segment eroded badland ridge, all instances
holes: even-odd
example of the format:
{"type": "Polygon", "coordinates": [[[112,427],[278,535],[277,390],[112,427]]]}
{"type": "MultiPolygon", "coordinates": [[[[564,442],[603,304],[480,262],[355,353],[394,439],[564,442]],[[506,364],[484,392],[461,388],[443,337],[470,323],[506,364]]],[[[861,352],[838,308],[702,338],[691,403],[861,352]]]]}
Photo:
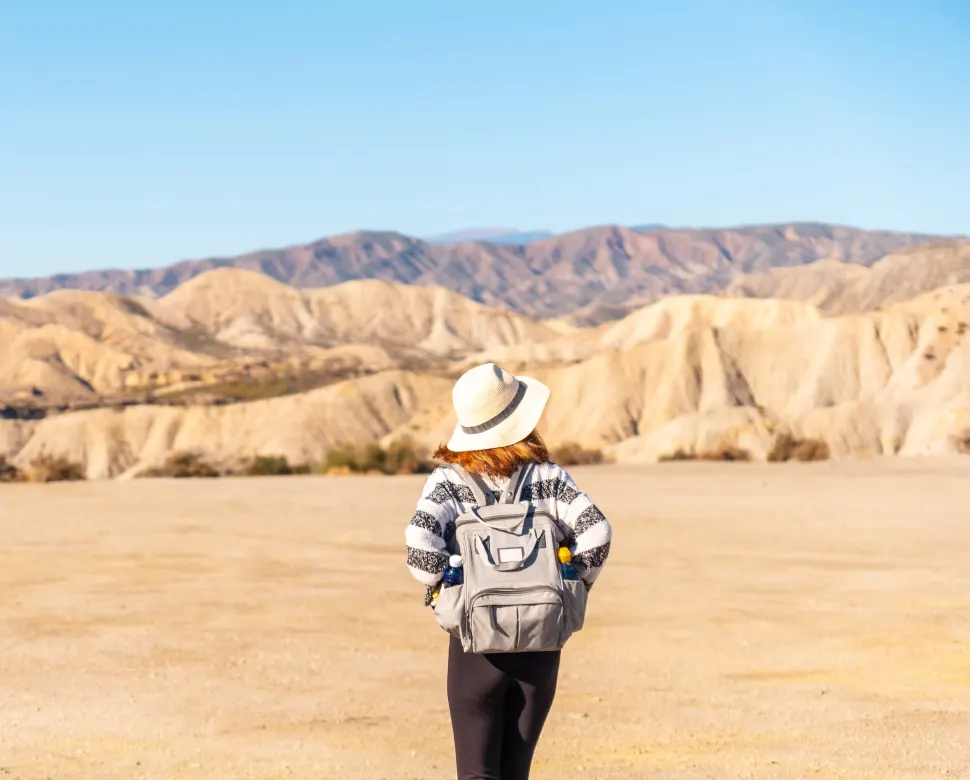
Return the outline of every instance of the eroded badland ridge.
{"type": "Polygon", "coordinates": [[[448,403],[450,384],[459,371],[477,361],[496,360],[547,381],[555,390],[545,424],[553,444],[573,442],[623,462],[739,454],[763,460],[807,442],[833,456],[962,451],[970,445],[970,241],[936,240],[916,246],[919,237],[816,226],[792,226],[731,231],[630,231],[618,228],[586,231],[518,247],[482,245],[435,246],[389,234],[329,239],[352,259],[352,273],[394,276],[395,280],[321,278],[323,265],[298,249],[248,256],[218,268],[182,267],[149,279],[136,272],[60,278],[64,289],[46,291],[39,282],[0,283],[0,405],[0,455],[21,467],[47,455],[68,458],[93,478],[135,473],[157,465],[174,452],[197,452],[216,465],[247,455],[275,454],[299,463],[320,461],[334,448],[410,438],[424,448],[443,438],[453,422],[448,403]]]}

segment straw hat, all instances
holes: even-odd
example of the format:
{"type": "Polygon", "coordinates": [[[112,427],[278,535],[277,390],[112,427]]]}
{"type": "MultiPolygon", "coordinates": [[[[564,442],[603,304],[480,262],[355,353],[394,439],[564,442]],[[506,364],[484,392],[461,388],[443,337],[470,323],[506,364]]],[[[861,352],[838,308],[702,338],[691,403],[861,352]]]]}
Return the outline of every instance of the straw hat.
{"type": "Polygon", "coordinates": [[[535,429],[550,395],[550,390],[539,381],[526,377],[516,377],[492,362],[471,369],[459,378],[453,390],[453,403],[458,419],[458,424],[447,446],[455,453],[496,448],[511,445],[523,440],[535,429]]]}

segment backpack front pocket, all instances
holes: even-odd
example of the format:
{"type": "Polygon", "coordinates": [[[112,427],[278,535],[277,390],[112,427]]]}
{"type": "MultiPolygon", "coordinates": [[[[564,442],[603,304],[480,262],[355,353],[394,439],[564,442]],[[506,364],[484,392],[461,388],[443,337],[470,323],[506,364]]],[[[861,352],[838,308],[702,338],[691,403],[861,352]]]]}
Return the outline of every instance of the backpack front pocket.
{"type": "Polygon", "coordinates": [[[515,651],[532,652],[558,650],[561,646],[563,631],[563,611],[562,602],[522,605],[516,606],[518,618],[518,636],[516,642],[515,651]]]}
{"type": "Polygon", "coordinates": [[[471,634],[473,652],[479,653],[501,653],[514,651],[518,629],[517,624],[516,606],[503,606],[492,604],[480,604],[471,610],[469,627],[471,634]]]}
{"type": "Polygon", "coordinates": [[[564,607],[562,595],[556,589],[546,586],[535,586],[516,589],[495,588],[479,592],[471,601],[469,630],[471,634],[473,651],[477,653],[500,652],[531,652],[557,650],[561,647],[564,631],[564,607]]]}

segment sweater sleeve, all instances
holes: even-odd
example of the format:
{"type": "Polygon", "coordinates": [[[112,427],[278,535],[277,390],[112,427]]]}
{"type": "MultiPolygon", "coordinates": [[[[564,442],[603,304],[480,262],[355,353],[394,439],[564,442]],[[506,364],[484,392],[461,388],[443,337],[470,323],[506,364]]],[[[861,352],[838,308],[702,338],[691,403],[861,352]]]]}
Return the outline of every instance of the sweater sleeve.
{"type": "Polygon", "coordinates": [[[612,535],[612,529],[607,519],[601,511],[590,499],[587,494],[579,490],[570,476],[564,469],[558,468],[557,480],[561,483],[555,492],[557,519],[571,531],[573,538],[570,548],[574,560],[580,564],[581,576],[588,588],[592,586],[599,575],[609,555],[612,535]]]}
{"type": "Polygon", "coordinates": [[[454,490],[441,469],[437,469],[427,480],[405,534],[408,567],[412,575],[425,586],[425,604],[429,605],[434,587],[439,583],[448,564],[448,542],[454,533],[455,521],[460,513],[454,490]]]}

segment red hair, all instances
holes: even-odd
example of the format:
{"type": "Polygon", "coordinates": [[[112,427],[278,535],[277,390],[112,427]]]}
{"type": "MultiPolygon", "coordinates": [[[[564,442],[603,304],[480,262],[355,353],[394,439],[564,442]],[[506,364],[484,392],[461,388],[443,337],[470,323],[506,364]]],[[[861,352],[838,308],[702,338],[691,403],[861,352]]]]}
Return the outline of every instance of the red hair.
{"type": "Polygon", "coordinates": [[[444,444],[440,445],[433,456],[436,460],[460,466],[470,473],[493,477],[509,477],[520,467],[529,463],[549,463],[549,452],[539,433],[534,429],[526,438],[514,444],[503,447],[465,452],[453,452],[444,444]]]}

